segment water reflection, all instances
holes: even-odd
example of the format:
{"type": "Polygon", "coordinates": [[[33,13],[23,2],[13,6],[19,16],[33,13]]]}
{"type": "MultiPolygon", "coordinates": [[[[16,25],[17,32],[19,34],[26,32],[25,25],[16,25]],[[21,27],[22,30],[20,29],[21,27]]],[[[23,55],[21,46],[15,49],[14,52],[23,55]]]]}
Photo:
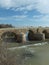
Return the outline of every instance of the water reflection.
{"type": "MultiPolygon", "coordinates": [[[[28,45],[16,47],[12,47],[11,49],[11,47],[6,50],[4,49],[2,50],[6,52],[4,52],[5,55],[4,56],[6,55],[5,59],[6,58],[7,58],[7,62],[6,65],[49,65],[49,46],[48,42],[44,42],[40,43],[28,45]],[[5,54],[5,53],[6,53],[7,54],[5,54]]],[[[5,61],[4,61],[3,65],[4,65],[5,61]]],[[[6,45],[5,47],[7,48],[6,45]]],[[[4,42],[4,44],[5,44],[5,43],[4,42]]]]}
{"type": "Polygon", "coordinates": [[[17,61],[15,63],[17,63],[18,65],[49,65],[49,44],[45,44],[45,45],[37,45],[37,46],[36,45],[27,46],[25,47],[24,48],[22,47],[22,48],[20,48],[18,47],[13,50],[12,49],[9,49],[9,52],[10,52],[9,54],[9,56],[12,55],[12,57],[11,58],[13,58],[13,54],[15,58],[14,58],[16,60],[17,57],[17,61]],[[11,52],[11,51],[13,51],[11,52]],[[20,64],[19,64],[20,63],[20,64]]]}

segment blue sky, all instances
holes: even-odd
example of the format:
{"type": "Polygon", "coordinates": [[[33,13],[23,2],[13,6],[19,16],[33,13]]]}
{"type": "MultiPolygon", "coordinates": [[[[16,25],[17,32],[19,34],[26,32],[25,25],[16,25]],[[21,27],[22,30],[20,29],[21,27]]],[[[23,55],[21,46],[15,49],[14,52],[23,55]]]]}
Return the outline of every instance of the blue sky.
{"type": "Polygon", "coordinates": [[[49,0],[0,0],[0,24],[11,24],[17,27],[26,26],[49,26],[49,0]]]}

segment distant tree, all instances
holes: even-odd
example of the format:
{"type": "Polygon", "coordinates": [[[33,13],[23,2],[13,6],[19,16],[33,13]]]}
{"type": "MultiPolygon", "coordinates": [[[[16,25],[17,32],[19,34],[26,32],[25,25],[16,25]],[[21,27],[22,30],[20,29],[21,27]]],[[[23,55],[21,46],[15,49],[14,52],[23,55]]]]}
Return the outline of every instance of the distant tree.
{"type": "Polygon", "coordinates": [[[0,28],[13,28],[14,26],[10,24],[0,24],[0,28]]]}

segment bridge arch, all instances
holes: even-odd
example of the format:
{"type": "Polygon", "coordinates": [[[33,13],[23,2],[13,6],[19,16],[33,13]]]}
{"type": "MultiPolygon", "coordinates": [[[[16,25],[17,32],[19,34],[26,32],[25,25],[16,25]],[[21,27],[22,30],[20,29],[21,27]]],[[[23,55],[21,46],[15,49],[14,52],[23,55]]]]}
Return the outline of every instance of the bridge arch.
{"type": "Polygon", "coordinates": [[[45,34],[45,38],[48,39],[49,39],[49,31],[48,30],[44,30],[41,32],[45,34]]]}
{"type": "Polygon", "coordinates": [[[28,40],[30,41],[34,40],[34,34],[35,32],[31,30],[28,30],[28,40]]]}
{"type": "Polygon", "coordinates": [[[2,33],[1,38],[3,41],[8,42],[16,42],[17,38],[17,34],[13,32],[9,31],[5,31],[7,32],[2,33]]]}

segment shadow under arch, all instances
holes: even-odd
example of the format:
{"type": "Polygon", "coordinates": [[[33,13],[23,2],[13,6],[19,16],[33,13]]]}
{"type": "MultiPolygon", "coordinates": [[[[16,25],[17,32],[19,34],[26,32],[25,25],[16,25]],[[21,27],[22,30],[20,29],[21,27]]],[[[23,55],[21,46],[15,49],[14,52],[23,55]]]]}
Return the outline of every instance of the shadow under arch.
{"type": "Polygon", "coordinates": [[[29,41],[33,41],[34,39],[34,31],[30,30],[28,30],[28,39],[29,41]]]}
{"type": "Polygon", "coordinates": [[[17,40],[17,34],[13,32],[7,31],[8,32],[4,32],[1,36],[2,41],[7,42],[16,42],[17,40]]]}
{"type": "Polygon", "coordinates": [[[49,32],[46,30],[44,30],[41,32],[45,34],[45,38],[48,39],[49,39],[49,32]]]}

